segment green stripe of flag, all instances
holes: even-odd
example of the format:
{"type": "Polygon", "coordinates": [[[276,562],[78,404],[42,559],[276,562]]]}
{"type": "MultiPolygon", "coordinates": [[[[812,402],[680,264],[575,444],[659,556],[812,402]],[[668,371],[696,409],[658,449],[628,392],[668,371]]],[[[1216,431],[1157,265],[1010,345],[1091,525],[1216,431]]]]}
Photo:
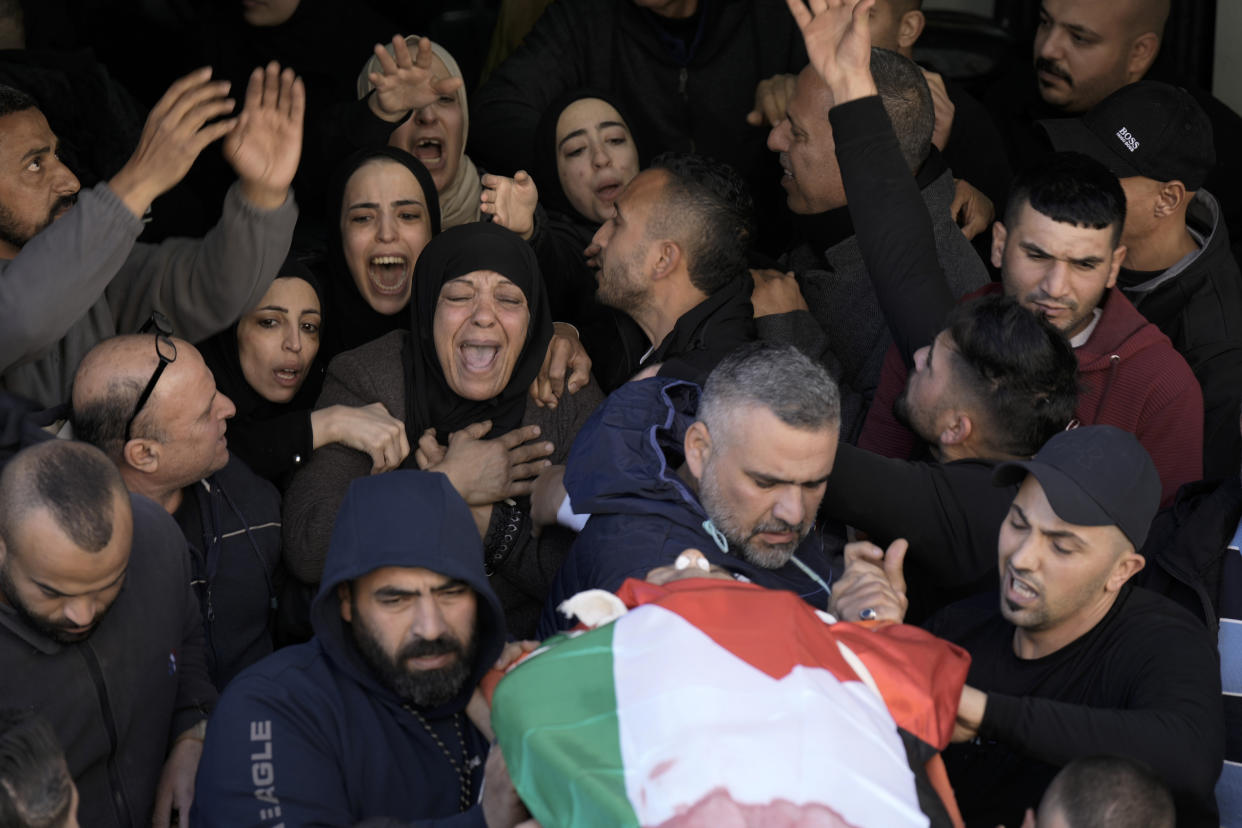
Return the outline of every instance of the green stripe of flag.
{"type": "Polygon", "coordinates": [[[518,666],[500,682],[493,697],[492,716],[496,735],[503,748],[512,781],[531,814],[544,825],[593,826],[638,826],[638,819],[628,800],[620,744],[612,649],[612,624],[568,640],[550,639],[551,649],[518,666]]]}

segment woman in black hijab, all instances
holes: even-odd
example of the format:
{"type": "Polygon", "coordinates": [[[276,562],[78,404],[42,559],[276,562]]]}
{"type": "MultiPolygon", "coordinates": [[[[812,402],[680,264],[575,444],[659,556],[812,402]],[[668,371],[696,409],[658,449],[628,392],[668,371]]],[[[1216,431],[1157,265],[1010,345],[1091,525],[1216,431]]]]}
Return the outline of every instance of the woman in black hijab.
{"type": "MultiPolygon", "coordinates": [[[[532,635],[546,593],[572,538],[553,526],[534,539],[523,497],[533,484],[509,482],[532,478],[550,463],[562,463],[578,430],[603,397],[594,383],[562,397],[555,410],[537,406],[528,397],[528,387],[539,372],[554,329],[538,264],[531,249],[517,235],[490,223],[473,223],[449,229],[431,241],[418,259],[410,317],[412,332],[401,329],[340,356],[331,363],[317,407],[379,403],[403,418],[411,452],[403,465],[444,472],[470,506],[484,541],[485,562],[514,636],[532,635]]],[[[369,473],[370,459],[339,444],[317,449],[309,463],[295,477],[286,496],[284,519],[286,563],[298,578],[309,584],[319,580],[335,514],[351,480],[369,473]]]]}
{"type": "Polygon", "coordinates": [[[393,457],[389,469],[399,463],[397,446],[402,424],[377,406],[358,408],[335,406],[311,412],[322,388],[325,361],[319,344],[324,329],[322,292],[316,278],[305,265],[290,256],[259,303],[232,326],[197,346],[215,378],[217,388],[235,403],[237,412],[228,422],[229,449],[252,469],[283,488],[295,468],[310,457],[314,448],[332,442],[342,442],[374,456],[379,467],[385,450],[393,457]]]}
{"type": "MultiPolygon", "coordinates": [[[[595,299],[596,270],[588,264],[583,252],[601,225],[611,214],[613,201],[640,169],[640,158],[620,102],[609,93],[595,89],[579,89],[561,95],[544,111],[535,134],[533,178],[538,189],[538,203],[532,216],[504,223],[513,228],[530,226],[527,236],[537,256],[547,284],[554,318],[576,324],[588,353],[592,356],[595,374],[604,390],[614,389],[633,375],[644,352],[651,346],[639,326],[622,311],[600,305],[595,299]]],[[[494,189],[507,180],[491,175],[482,177],[485,188],[494,189]]],[[[491,197],[485,190],[483,210],[492,214],[491,197]]]]}
{"type": "Polygon", "coordinates": [[[320,275],[326,307],[333,322],[321,344],[325,360],[406,326],[415,265],[426,243],[440,231],[440,208],[434,181],[422,163],[403,150],[385,145],[354,152],[338,168],[329,187],[329,211],[340,218],[331,237],[329,254],[320,275]]]}

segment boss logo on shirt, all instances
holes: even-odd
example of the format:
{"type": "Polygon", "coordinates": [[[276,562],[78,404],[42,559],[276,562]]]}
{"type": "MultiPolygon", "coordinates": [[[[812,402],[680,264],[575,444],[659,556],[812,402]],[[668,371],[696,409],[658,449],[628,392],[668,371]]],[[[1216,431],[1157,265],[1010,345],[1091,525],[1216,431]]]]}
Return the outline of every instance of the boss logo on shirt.
{"type": "Polygon", "coordinates": [[[1122,127],[1116,134],[1130,152],[1136,151],[1140,147],[1140,142],[1129,132],[1127,128],[1122,127]]]}

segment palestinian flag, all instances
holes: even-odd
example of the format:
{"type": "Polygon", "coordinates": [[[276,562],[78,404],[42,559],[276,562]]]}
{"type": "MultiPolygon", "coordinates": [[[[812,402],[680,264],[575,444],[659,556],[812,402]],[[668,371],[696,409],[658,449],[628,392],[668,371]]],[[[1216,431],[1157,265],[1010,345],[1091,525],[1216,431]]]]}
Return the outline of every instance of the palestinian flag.
{"type": "Polygon", "coordinates": [[[729,581],[692,579],[659,586],[628,580],[618,594],[632,610],[604,627],[554,638],[507,674],[493,696],[493,724],[518,793],[542,826],[871,826],[890,828],[960,823],[937,754],[948,743],[970,659],[965,652],[916,628],[894,625],[872,629],[854,623],[836,623],[792,594],[729,581]],[[925,762],[939,771],[929,783],[925,762]]]}

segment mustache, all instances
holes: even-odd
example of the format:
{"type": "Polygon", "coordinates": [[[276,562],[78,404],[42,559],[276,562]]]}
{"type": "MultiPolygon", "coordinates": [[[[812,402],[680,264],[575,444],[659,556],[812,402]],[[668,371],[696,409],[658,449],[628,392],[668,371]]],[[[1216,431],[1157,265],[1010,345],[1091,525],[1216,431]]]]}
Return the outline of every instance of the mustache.
{"type": "Polygon", "coordinates": [[[444,635],[434,639],[426,639],[420,638],[405,645],[401,648],[397,655],[398,662],[409,659],[451,653],[455,653],[460,657],[464,657],[464,647],[458,639],[450,635],[444,635]]]}
{"type": "Polygon", "coordinates": [[[807,523],[793,524],[780,519],[774,519],[757,525],[751,533],[751,537],[763,533],[782,533],[791,532],[796,534],[800,538],[806,534],[807,523]]]}
{"type": "Polygon", "coordinates": [[[1041,71],[1059,78],[1063,80],[1068,84],[1072,86],[1073,82],[1067,71],[1047,58],[1040,57],[1035,60],[1035,68],[1037,72],[1041,71]]]}
{"type": "Polygon", "coordinates": [[[78,198],[77,192],[59,197],[53,205],[50,211],[50,217],[53,218],[59,213],[72,207],[77,204],[78,198]]]}

